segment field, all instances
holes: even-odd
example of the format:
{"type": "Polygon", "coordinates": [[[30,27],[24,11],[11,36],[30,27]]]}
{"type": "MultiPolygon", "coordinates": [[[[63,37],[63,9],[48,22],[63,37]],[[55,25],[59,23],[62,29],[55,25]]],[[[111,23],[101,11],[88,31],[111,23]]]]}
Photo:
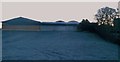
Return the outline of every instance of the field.
{"type": "Polygon", "coordinates": [[[113,44],[104,40],[97,35],[89,32],[72,32],[54,31],[56,32],[50,31],[52,32],[48,31],[39,32],[31,31],[3,31],[2,34],[3,56],[3,60],[117,60],[118,58],[118,46],[115,44],[113,44]]]}

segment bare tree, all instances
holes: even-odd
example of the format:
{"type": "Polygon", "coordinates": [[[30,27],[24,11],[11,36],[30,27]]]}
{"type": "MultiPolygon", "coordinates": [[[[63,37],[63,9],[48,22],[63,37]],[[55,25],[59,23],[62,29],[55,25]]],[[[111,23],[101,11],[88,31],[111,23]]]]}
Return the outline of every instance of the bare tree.
{"type": "Polygon", "coordinates": [[[117,13],[116,9],[111,8],[107,7],[103,7],[105,8],[100,8],[97,12],[97,14],[95,14],[95,17],[98,22],[98,25],[102,25],[103,24],[108,25],[112,25],[113,27],[113,22],[114,18],[116,18],[117,13]]]}

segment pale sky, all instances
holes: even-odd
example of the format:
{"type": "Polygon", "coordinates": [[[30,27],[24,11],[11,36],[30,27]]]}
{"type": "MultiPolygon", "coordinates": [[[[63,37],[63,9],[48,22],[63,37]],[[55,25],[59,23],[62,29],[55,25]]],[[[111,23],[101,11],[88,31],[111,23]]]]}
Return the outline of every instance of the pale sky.
{"type": "Polygon", "coordinates": [[[2,21],[14,18],[21,16],[26,17],[32,19],[34,19],[40,21],[47,22],[61,20],[66,21],[66,22],[71,20],[75,20],[80,22],[82,20],[80,19],[86,18],[90,20],[92,22],[96,21],[94,20],[94,16],[97,11],[99,8],[109,6],[107,7],[117,8],[118,6],[118,2],[20,2],[22,3],[18,2],[3,2],[2,5],[2,21]]]}
{"type": "Polygon", "coordinates": [[[1,2],[118,2],[120,0],[1,0],[1,2]]]}
{"type": "MultiPolygon", "coordinates": [[[[0,20],[2,19],[2,3],[0,1],[0,20]]],[[[1,21],[0,22],[0,28],[2,28],[2,24],[1,21]]]]}

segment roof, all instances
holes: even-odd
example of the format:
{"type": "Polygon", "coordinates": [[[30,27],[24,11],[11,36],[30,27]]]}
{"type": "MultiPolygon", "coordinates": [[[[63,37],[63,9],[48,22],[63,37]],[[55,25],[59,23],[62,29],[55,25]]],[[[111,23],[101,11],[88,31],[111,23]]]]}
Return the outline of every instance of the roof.
{"type": "Polygon", "coordinates": [[[61,25],[69,26],[68,25],[70,26],[73,25],[75,25],[75,26],[79,24],[80,23],[72,23],[60,22],[42,22],[41,25],[58,25],[56,26],[61,25]]]}
{"type": "Polygon", "coordinates": [[[40,22],[30,19],[22,17],[17,17],[19,18],[16,18],[5,21],[1,22],[5,25],[39,25],[40,23],[40,22]]]}
{"type": "Polygon", "coordinates": [[[79,22],[72,20],[74,21],[70,21],[67,23],[72,24],[79,24],[79,22]]]}
{"type": "Polygon", "coordinates": [[[54,26],[58,25],[56,26],[61,25],[66,25],[64,26],[68,25],[66,26],[70,25],[68,26],[74,25],[75,26],[79,24],[77,21],[64,22],[63,20],[63,22],[59,21],[55,22],[40,22],[30,19],[22,17],[17,17],[19,18],[16,18],[5,21],[2,22],[4,26],[5,25],[56,25],[54,26]]]}

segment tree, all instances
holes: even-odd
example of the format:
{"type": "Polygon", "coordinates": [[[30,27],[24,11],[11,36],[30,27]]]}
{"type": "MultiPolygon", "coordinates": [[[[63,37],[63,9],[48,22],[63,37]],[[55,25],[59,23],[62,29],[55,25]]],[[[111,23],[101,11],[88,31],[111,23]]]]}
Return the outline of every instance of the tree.
{"type": "Polygon", "coordinates": [[[103,7],[105,8],[100,8],[97,12],[97,14],[95,14],[95,17],[98,23],[98,25],[104,24],[107,25],[113,25],[113,21],[115,17],[116,18],[117,13],[116,9],[111,8],[107,7],[103,7]]]}

